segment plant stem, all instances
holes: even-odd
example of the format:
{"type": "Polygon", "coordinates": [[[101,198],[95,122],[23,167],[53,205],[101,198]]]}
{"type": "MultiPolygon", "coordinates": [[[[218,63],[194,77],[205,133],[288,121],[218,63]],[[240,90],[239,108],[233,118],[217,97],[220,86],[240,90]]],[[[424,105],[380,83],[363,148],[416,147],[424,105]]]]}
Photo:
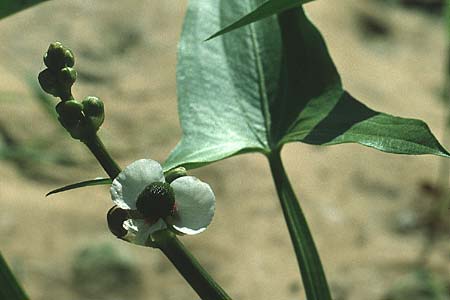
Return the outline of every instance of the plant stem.
{"type": "Polygon", "coordinates": [[[19,284],[14,275],[8,266],[0,251],[0,299],[17,300],[28,300],[29,298],[19,284]]]}
{"type": "Polygon", "coordinates": [[[203,268],[200,264],[178,239],[174,233],[168,230],[163,230],[153,234],[156,246],[163,252],[189,284],[197,293],[201,298],[203,300],[232,300],[226,293],[203,268]]]}
{"type": "Polygon", "coordinates": [[[112,158],[106,149],[104,145],[100,139],[97,134],[93,134],[84,138],[81,140],[89,149],[93,154],[104,169],[111,179],[114,179],[121,171],[120,167],[117,164],[112,158]]]}
{"type": "Polygon", "coordinates": [[[298,202],[282,163],[279,150],[274,150],[268,157],[272,174],[280,202],[297,258],[299,265],[302,279],[306,294],[308,300],[331,300],[331,296],[323,268],[305,217],[298,202]]]}

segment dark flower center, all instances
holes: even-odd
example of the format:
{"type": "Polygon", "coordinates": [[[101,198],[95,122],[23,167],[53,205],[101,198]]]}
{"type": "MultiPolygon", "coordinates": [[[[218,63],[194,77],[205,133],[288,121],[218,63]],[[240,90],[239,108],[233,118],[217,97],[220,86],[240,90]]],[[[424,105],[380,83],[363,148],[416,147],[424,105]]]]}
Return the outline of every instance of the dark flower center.
{"type": "Polygon", "coordinates": [[[159,182],[155,182],[145,187],[145,188],[139,195],[137,199],[136,206],[138,211],[142,214],[145,219],[151,223],[156,222],[160,218],[164,218],[173,214],[175,207],[175,199],[174,192],[172,188],[168,183],[159,182]]]}

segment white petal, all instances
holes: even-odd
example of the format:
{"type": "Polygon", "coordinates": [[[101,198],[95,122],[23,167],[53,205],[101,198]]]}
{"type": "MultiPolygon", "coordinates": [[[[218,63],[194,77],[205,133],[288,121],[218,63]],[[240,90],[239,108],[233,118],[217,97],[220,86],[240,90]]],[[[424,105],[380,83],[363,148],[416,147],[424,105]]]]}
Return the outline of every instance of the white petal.
{"type": "Polygon", "coordinates": [[[123,226],[125,229],[130,231],[136,235],[135,239],[132,241],[136,244],[145,246],[145,244],[148,239],[153,232],[167,228],[165,223],[161,218],[154,224],[150,225],[143,220],[131,220],[131,219],[124,222],[123,226]]]}
{"type": "Polygon", "coordinates": [[[210,186],[195,177],[189,176],[184,176],[175,180],[170,184],[174,191],[175,195],[175,200],[177,211],[171,222],[175,229],[185,234],[191,235],[199,233],[205,230],[207,226],[211,223],[215,209],[215,196],[210,186]]]}
{"type": "Polygon", "coordinates": [[[112,185],[110,190],[113,202],[121,208],[126,209],[136,209],[136,201],[138,196],[148,184],[155,182],[165,182],[163,171],[161,165],[156,161],[149,159],[140,159],[127,166],[113,181],[112,185]]]}

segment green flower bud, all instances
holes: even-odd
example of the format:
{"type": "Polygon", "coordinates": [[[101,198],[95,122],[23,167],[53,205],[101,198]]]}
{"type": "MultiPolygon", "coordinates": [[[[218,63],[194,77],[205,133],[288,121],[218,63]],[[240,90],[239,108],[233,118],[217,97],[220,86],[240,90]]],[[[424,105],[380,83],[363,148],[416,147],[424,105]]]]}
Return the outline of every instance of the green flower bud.
{"type": "Polygon", "coordinates": [[[143,216],[148,222],[152,223],[156,222],[160,218],[164,218],[169,216],[174,213],[175,203],[175,196],[174,192],[172,188],[168,183],[162,182],[154,182],[147,186],[139,195],[136,202],[136,208],[143,216]]]}
{"type": "Polygon", "coordinates": [[[178,167],[173,169],[172,169],[164,173],[165,178],[166,182],[170,183],[174,181],[176,179],[185,176],[187,176],[187,172],[185,168],[183,167],[178,167]]]}
{"type": "Polygon", "coordinates": [[[74,65],[74,56],[71,50],[66,48],[59,42],[51,43],[44,57],[44,62],[47,67],[52,70],[57,71],[67,66],[72,68],[74,65]]]}
{"type": "Polygon", "coordinates": [[[69,90],[76,80],[77,76],[77,74],[76,70],[70,67],[65,67],[61,69],[58,74],[58,79],[62,86],[60,86],[66,90],[69,90]]]}
{"type": "Polygon", "coordinates": [[[59,120],[63,126],[63,127],[67,129],[71,135],[75,138],[79,138],[81,135],[80,123],[83,117],[83,111],[82,113],[83,108],[82,104],[74,100],[68,100],[70,101],[61,102],[56,106],[56,110],[59,116],[59,120]]]}
{"type": "Polygon", "coordinates": [[[46,69],[39,73],[38,78],[40,85],[44,91],[56,97],[57,97],[59,93],[58,91],[58,87],[56,75],[51,71],[48,69],[46,69]]]}
{"type": "Polygon", "coordinates": [[[104,109],[104,105],[102,101],[98,98],[93,96],[88,96],[82,101],[83,107],[83,111],[85,115],[95,130],[96,131],[98,130],[104,121],[105,116],[104,109]]]}

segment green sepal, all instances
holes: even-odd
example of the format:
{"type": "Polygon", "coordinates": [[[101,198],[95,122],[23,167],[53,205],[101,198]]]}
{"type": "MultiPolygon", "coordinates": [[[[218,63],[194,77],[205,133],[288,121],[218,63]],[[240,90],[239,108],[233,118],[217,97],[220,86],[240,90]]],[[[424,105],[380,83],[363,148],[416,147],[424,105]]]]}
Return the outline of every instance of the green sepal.
{"type": "Polygon", "coordinates": [[[187,176],[187,173],[186,168],[182,167],[178,167],[164,172],[164,174],[166,182],[170,183],[172,182],[178,178],[185,176],[187,176]]]}
{"type": "Polygon", "coordinates": [[[126,236],[128,232],[123,226],[123,224],[128,218],[129,220],[129,215],[127,211],[115,205],[107,212],[107,222],[109,230],[118,238],[122,238],[126,236]]]}

